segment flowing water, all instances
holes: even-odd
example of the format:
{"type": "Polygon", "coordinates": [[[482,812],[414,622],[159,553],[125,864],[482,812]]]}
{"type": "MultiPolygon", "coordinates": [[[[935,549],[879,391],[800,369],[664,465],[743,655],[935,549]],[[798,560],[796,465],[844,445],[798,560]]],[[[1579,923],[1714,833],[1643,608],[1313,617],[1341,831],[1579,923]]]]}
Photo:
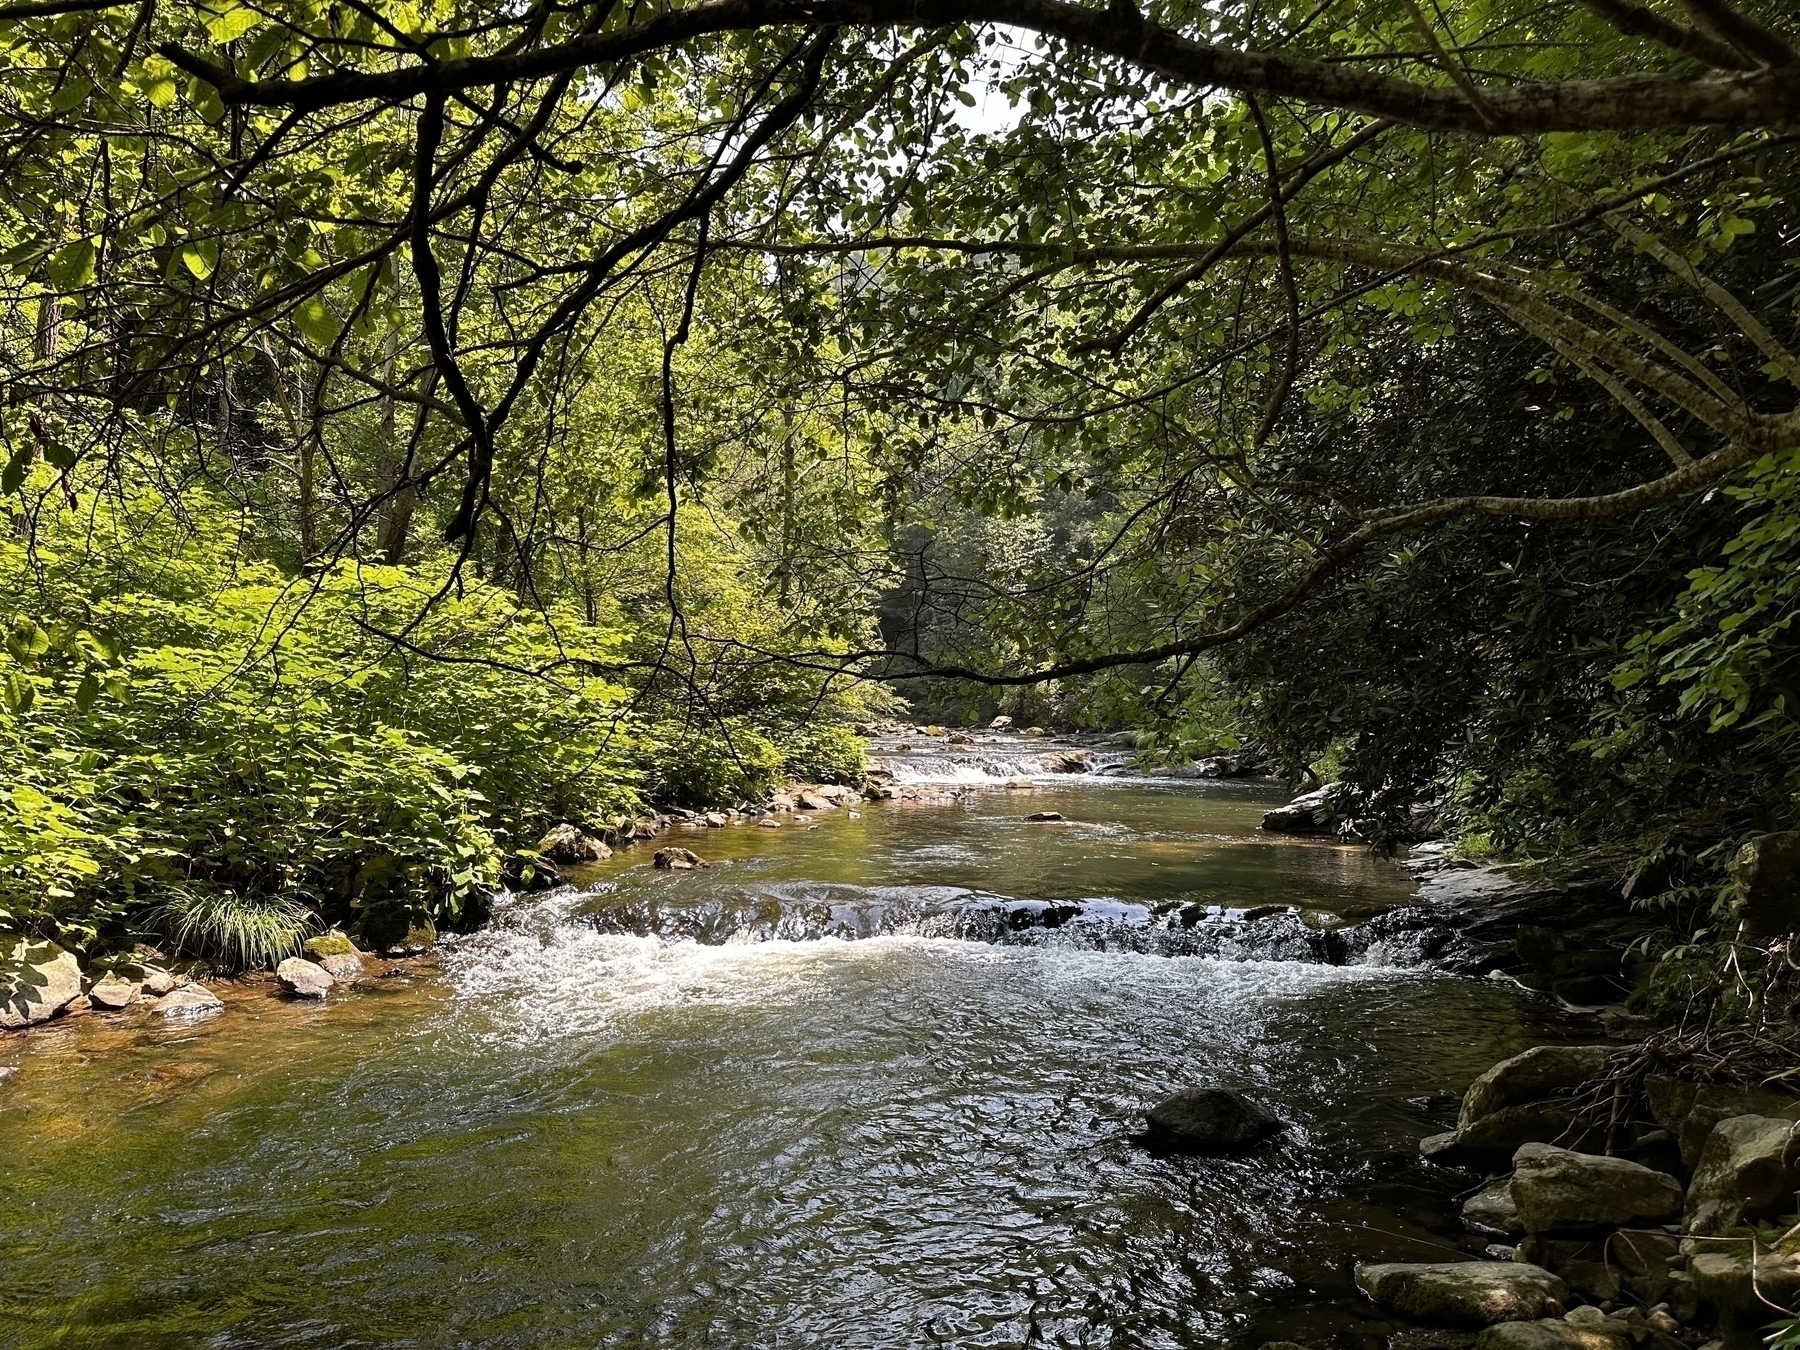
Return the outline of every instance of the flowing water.
{"type": "Polygon", "coordinates": [[[284,1002],[259,983],[228,992],[228,1012],[198,1026],[82,1017],[0,1043],[0,1063],[23,1071],[0,1089],[0,1346],[568,1347],[1255,1346],[1273,1338],[1373,1348],[1390,1329],[1349,1284],[1354,1258],[1432,1259],[1457,1248],[1450,1194],[1468,1179],[1432,1171],[1415,1152],[1471,1076],[1500,1056],[1559,1033],[1548,1012],[1503,985],[1415,966],[1168,956],[1123,939],[1156,914],[1200,913],[1199,927],[1272,905],[1312,929],[1352,924],[1408,898],[1401,872],[1353,847],[1259,835],[1256,820],[1280,792],[1250,783],[1158,783],[1072,774],[1023,793],[980,781],[963,795],[820,813],[818,823],[676,832],[715,865],[689,874],[652,871],[646,849],[626,850],[571,889],[504,904],[493,924],[396,977],[371,979],[321,1007],[284,1002]],[[1239,1159],[1161,1157],[1133,1141],[1147,1104],[1190,1081],[1235,1085],[1275,1108],[1289,1127],[1278,1142],[1239,1159]],[[1074,921],[1003,926],[986,941],[932,935],[936,916],[1022,901],[1074,921]]]}

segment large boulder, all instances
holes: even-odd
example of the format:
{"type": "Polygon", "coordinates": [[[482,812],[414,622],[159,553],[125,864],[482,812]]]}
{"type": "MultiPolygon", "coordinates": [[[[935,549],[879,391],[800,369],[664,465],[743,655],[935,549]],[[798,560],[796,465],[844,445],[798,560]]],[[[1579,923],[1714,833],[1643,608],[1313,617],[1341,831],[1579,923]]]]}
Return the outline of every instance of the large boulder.
{"type": "Polygon", "coordinates": [[[1260,826],[1265,831],[1296,834],[1330,833],[1334,830],[1339,816],[1337,808],[1340,799],[1350,791],[1345,784],[1329,783],[1311,792],[1297,797],[1284,806],[1264,813],[1260,826]]]}
{"type": "Polygon", "coordinates": [[[1715,1126],[1703,1149],[1688,1192],[1684,1220],[1685,1229],[1695,1235],[1715,1235],[1754,1219],[1771,1218],[1794,1211],[1796,1190],[1800,1188],[1800,1124],[1784,1118],[1747,1115],[1725,1119],[1715,1126]]]}
{"type": "Polygon", "coordinates": [[[653,867],[660,870],[692,870],[698,868],[706,868],[711,865],[693,851],[679,847],[666,847],[654,851],[652,862],[653,867]]]}
{"type": "Polygon", "coordinates": [[[1652,1075],[1645,1080],[1645,1090],[1654,1120],[1676,1137],[1683,1165],[1691,1169],[1697,1166],[1705,1143],[1720,1120],[1747,1115],[1800,1119],[1800,1099],[1776,1089],[1756,1086],[1698,1084],[1666,1075],[1652,1075]]]}
{"type": "Polygon", "coordinates": [[[1195,1153],[1220,1153],[1246,1147],[1278,1131],[1282,1124],[1274,1114],[1232,1090],[1216,1088],[1187,1088],[1172,1095],[1147,1112],[1148,1134],[1153,1142],[1179,1151],[1195,1153]]]}
{"type": "Polygon", "coordinates": [[[1569,1133],[1574,1123],[1573,1107],[1567,1102],[1541,1101],[1506,1107],[1488,1113],[1468,1124],[1459,1127],[1455,1134],[1457,1145],[1466,1153],[1510,1155],[1526,1143],[1556,1141],[1569,1133]]]}
{"type": "Polygon", "coordinates": [[[1598,1076],[1616,1047],[1601,1045],[1581,1046],[1538,1046],[1495,1064],[1475,1080],[1465,1093],[1458,1123],[1460,1131],[1501,1110],[1540,1101],[1560,1092],[1567,1092],[1598,1076]]]}
{"type": "Polygon", "coordinates": [[[1800,830],[1765,835],[1742,845],[1728,866],[1734,888],[1733,909],[1751,936],[1774,936],[1800,930],[1800,830]]]}
{"type": "Polygon", "coordinates": [[[1514,1155],[1514,1175],[1509,1189],[1525,1231],[1534,1234],[1663,1223],[1682,1214],[1683,1190],[1677,1179],[1628,1160],[1584,1154],[1542,1143],[1522,1145],[1514,1155]]]}
{"type": "Polygon", "coordinates": [[[1689,1257],[1688,1272],[1700,1300],[1718,1313],[1723,1329],[1750,1329],[1762,1326],[1776,1316],[1769,1303],[1792,1308],[1800,1298],[1800,1257],[1764,1252],[1753,1255],[1749,1241],[1721,1250],[1711,1250],[1689,1257]]]}
{"type": "Polygon", "coordinates": [[[539,841],[537,853],[555,863],[577,863],[601,861],[612,856],[612,850],[602,841],[586,833],[574,824],[565,822],[555,826],[539,841]]]}
{"type": "Polygon", "coordinates": [[[335,984],[334,978],[323,967],[309,959],[291,957],[280,962],[276,969],[276,978],[285,991],[297,997],[307,999],[324,999],[335,984]]]}
{"type": "Polygon", "coordinates": [[[74,955],[51,942],[32,942],[16,938],[0,937],[0,1029],[16,1029],[49,1020],[82,994],[80,966],[74,955]]]}
{"type": "Polygon", "coordinates": [[[1444,1263],[1386,1263],[1357,1265],[1355,1282],[1372,1300],[1419,1321],[1460,1326],[1483,1326],[1498,1322],[1544,1317],[1551,1299],[1559,1305],[1570,1296],[1564,1281],[1546,1269],[1521,1262],[1501,1261],[1472,1261],[1444,1263]]]}

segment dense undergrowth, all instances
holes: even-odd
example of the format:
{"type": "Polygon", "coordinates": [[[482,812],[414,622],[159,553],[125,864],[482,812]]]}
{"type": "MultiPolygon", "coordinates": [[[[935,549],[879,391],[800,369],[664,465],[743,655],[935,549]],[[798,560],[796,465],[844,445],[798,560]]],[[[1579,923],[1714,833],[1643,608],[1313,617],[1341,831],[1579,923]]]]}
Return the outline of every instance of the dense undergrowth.
{"type": "MultiPolygon", "coordinates": [[[[619,612],[596,624],[568,605],[525,606],[513,591],[472,577],[447,588],[449,562],[411,568],[343,561],[288,571],[247,548],[239,517],[217,496],[192,491],[182,499],[81,497],[0,546],[0,613],[8,614],[0,756],[15,769],[0,796],[0,927],[94,947],[151,937],[236,965],[288,946],[309,927],[426,917],[451,925],[476,919],[507,858],[529,853],[548,825],[568,819],[604,832],[657,804],[698,805],[756,799],[785,777],[838,781],[861,772],[861,743],[840,721],[855,708],[840,698],[817,706],[765,674],[742,696],[716,695],[710,718],[696,717],[655,678],[662,633],[619,612]]],[[[741,626],[755,605],[727,595],[741,626]]]]}

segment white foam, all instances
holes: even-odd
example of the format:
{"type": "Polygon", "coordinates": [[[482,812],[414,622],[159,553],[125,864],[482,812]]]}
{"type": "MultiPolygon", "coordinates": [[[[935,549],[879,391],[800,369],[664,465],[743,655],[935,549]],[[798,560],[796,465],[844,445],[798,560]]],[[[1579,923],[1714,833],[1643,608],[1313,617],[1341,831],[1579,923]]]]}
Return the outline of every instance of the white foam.
{"type": "Polygon", "coordinates": [[[1197,980],[1212,998],[1250,1001],[1297,995],[1327,983],[1419,977],[1420,971],[1373,964],[1339,967],[1294,962],[1220,961],[1074,949],[994,946],[948,938],[889,935],[858,940],[762,941],[706,945],[687,940],[600,933],[582,923],[569,921],[554,900],[516,908],[510,921],[457,942],[446,952],[445,973],[459,997],[459,1012],[478,1022],[473,1034],[515,1044],[567,1038],[630,1039],[641,1017],[683,1007],[758,1008],[846,996],[847,987],[865,986],[878,970],[844,971],[840,967],[907,962],[930,971],[930,978],[986,979],[980,968],[1014,967],[1033,984],[1130,981],[1149,998],[1190,998],[1197,980]]]}

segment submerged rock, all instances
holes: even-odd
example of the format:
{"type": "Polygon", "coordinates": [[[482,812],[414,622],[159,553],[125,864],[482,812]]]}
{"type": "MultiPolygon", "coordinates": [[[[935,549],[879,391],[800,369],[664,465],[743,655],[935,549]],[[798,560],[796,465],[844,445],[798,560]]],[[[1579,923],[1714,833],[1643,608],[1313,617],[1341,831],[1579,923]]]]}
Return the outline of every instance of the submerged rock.
{"type": "Polygon", "coordinates": [[[174,990],[161,1000],[159,1009],[163,1016],[173,1019],[197,1019],[215,1014],[223,1010],[223,1003],[209,990],[199,984],[189,984],[174,990]]]}
{"type": "Polygon", "coordinates": [[[1718,1234],[1752,1219],[1771,1218],[1792,1211],[1800,1180],[1800,1124],[1784,1118],[1746,1115],[1723,1120],[1715,1126],[1704,1147],[1687,1194],[1684,1224],[1695,1235],[1718,1234]]]}
{"type": "Polygon", "coordinates": [[[1177,1092],[1151,1109],[1146,1115],[1149,1138],[1163,1146],[1194,1153],[1219,1153],[1246,1147],[1281,1130],[1281,1121],[1270,1112],[1232,1090],[1217,1088],[1190,1088],[1177,1092]]]}
{"type": "Polygon", "coordinates": [[[1472,1261],[1441,1263],[1386,1263],[1357,1265],[1355,1282],[1371,1299],[1416,1320],[1460,1326],[1477,1326],[1543,1317],[1552,1299],[1559,1305],[1568,1297],[1567,1287],[1559,1277],[1541,1267],[1514,1261],[1472,1261]]]}
{"type": "Polygon", "coordinates": [[[781,822],[771,816],[763,816],[757,820],[757,826],[765,828],[781,828],[781,822]]]}
{"type": "Polygon", "coordinates": [[[707,868],[711,865],[693,851],[678,847],[665,847],[655,851],[652,861],[653,868],[664,870],[693,870],[699,868],[707,868]]]}
{"type": "Polygon", "coordinates": [[[310,960],[302,958],[291,957],[284,960],[277,966],[276,973],[277,980],[287,992],[297,997],[309,999],[324,999],[335,983],[334,977],[321,966],[310,960]]]}
{"type": "Polygon", "coordinates": [[[82,994],[80,968],[75,956],[53,943],[0,937],[0,1029],[15,1029],[39,1023],[58,1014],[82,994]]]}

